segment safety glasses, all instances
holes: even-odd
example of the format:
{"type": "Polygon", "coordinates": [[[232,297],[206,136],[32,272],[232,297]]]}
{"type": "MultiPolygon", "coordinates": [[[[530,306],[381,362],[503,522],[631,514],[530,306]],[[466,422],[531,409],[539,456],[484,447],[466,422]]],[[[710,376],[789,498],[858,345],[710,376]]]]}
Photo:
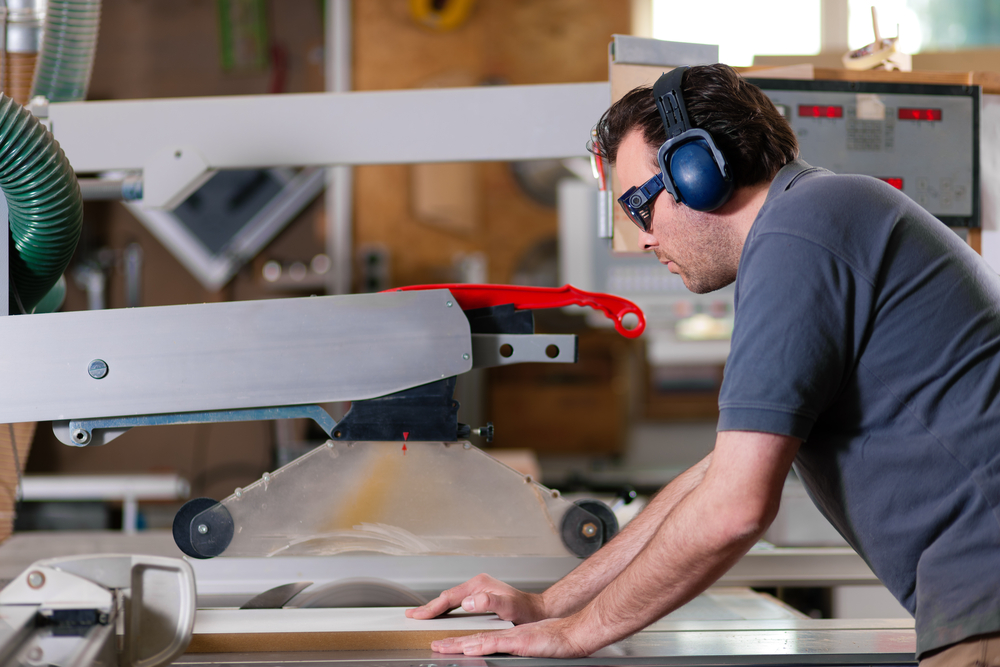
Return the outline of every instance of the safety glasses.
{"type": "Polygon", "coordinates": [[[652,226],[652,204],[655,199],[665,188],[662,178],[662,174],[656,174],[640,186],[631,188],[618,198],[619,203],[627,216],[635,224],[644,232],[649,233],[652,226]]]}

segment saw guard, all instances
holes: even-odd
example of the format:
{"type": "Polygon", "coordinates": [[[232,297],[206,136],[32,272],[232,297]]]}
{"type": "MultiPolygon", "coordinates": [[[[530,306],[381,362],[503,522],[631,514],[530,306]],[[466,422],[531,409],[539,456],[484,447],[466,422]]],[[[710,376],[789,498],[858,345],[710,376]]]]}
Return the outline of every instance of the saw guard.
{"type": "MultiPolygon", "coordinates": [[[[601,534],[586,544],[584,550],[568,551],[561,533],[567,524],[580,524],[581,509],[558,494],[503,464],[466,442],[328,442],[220,502],[232,518],[233,539],[219,555],[244,557],[311,556],[363,551],[399,555],[445,554],[486,556],[507,555],[555,556],[588,555],[602,546],[601,534]]],[[[193,531],[219,514],[217,505],[195,516],[189,523],[193,531]]],[[[601,521],[584,512],[583,523],[601,521]]]]}

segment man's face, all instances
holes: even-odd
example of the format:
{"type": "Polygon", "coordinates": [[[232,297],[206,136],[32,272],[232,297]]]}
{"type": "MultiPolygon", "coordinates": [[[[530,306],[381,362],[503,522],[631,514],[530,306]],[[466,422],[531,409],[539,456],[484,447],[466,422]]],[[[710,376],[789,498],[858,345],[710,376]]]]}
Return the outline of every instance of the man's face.
{"type": "MultiPolygon", "coordinates": [[[[735,239],[728,225],[724,224],[717,212],[707,213],[696,211],[676,202],[668,192],[662,191],[652,204],[652,224],[648,233],[640,231],[638,243],[641,249],[653,251],[659,260],[673,273],[680,275],[689,290],[696,293],[707,293],[728,285],[735,280],[741,244],[733,245],[735,239]]],[[[656,165],[656,149],[646,143],[637,129],[629,133],[621,143],[617,155],[616,168],[623,190],[641,185],[659,171],[656,165]]]]}

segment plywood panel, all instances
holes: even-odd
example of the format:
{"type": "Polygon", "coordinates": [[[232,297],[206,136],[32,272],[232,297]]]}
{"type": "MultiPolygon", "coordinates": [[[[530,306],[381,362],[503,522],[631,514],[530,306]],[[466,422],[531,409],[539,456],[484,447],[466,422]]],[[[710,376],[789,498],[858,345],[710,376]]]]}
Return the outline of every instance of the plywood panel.
{"type": "Polygon", "coordinates": [[[512,623],[501,620],[492,614],[457,614],[430,620],[417,620],[406,618],[402,607],[387,608],[331,609],[225,610],[201,610],[197,614],[189,653],[340,650],[376,650],[427,649],[433,640],[484,632],[493,632],[513,627],[512,623]]]}

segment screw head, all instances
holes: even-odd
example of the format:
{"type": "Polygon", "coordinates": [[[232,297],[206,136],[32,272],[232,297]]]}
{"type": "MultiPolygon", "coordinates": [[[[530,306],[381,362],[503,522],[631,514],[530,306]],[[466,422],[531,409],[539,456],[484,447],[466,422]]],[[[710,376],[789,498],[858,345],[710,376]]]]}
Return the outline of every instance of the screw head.
{"type": "Polygon", "coordinates": [[[102,379],[108,375],[109,368],[106,362],[101,359],[93,359],[88,366],[88,374],[95,379],[102,379]]]}
{"type": "Polygon", "coordinates": [[[470,357],[471,356],[467,353],[464,353],[462,356],[463,360],[468,360],[470,357]]]}
{"type": "Polygon", "coordinates": [[[43,573],[38,571],[31,571],[27,577],[28,586],[34,589],[40,589],[45,583],[45,577],[43,573]]]}
{"type": "Polygon", "coordinates": [[[205,524],[198,524],[197,529],[198,533],[204,535],[208,533],[209,531],[209,527],[205,524]]]}
{"type": "Polygon", "coordinates": [[[449,308],[453,307],[453,302],[451,301],[447,301],[446,304],[449,308]]]}
{"type": "Polygon", "coordinates": [[[83,429],[77,428],[72,431],[71,436],[73,441],[81,445],[85,445],[89,443],[91,439],[91,434],[87,431],[83,429]]]}
{"type": "Polygon", "coordinates": [[[581,533],[584,537],[589,538],[596,536],[597,532],[597,527],[593,522],[588,522],[581,527],[581,533]]]}

